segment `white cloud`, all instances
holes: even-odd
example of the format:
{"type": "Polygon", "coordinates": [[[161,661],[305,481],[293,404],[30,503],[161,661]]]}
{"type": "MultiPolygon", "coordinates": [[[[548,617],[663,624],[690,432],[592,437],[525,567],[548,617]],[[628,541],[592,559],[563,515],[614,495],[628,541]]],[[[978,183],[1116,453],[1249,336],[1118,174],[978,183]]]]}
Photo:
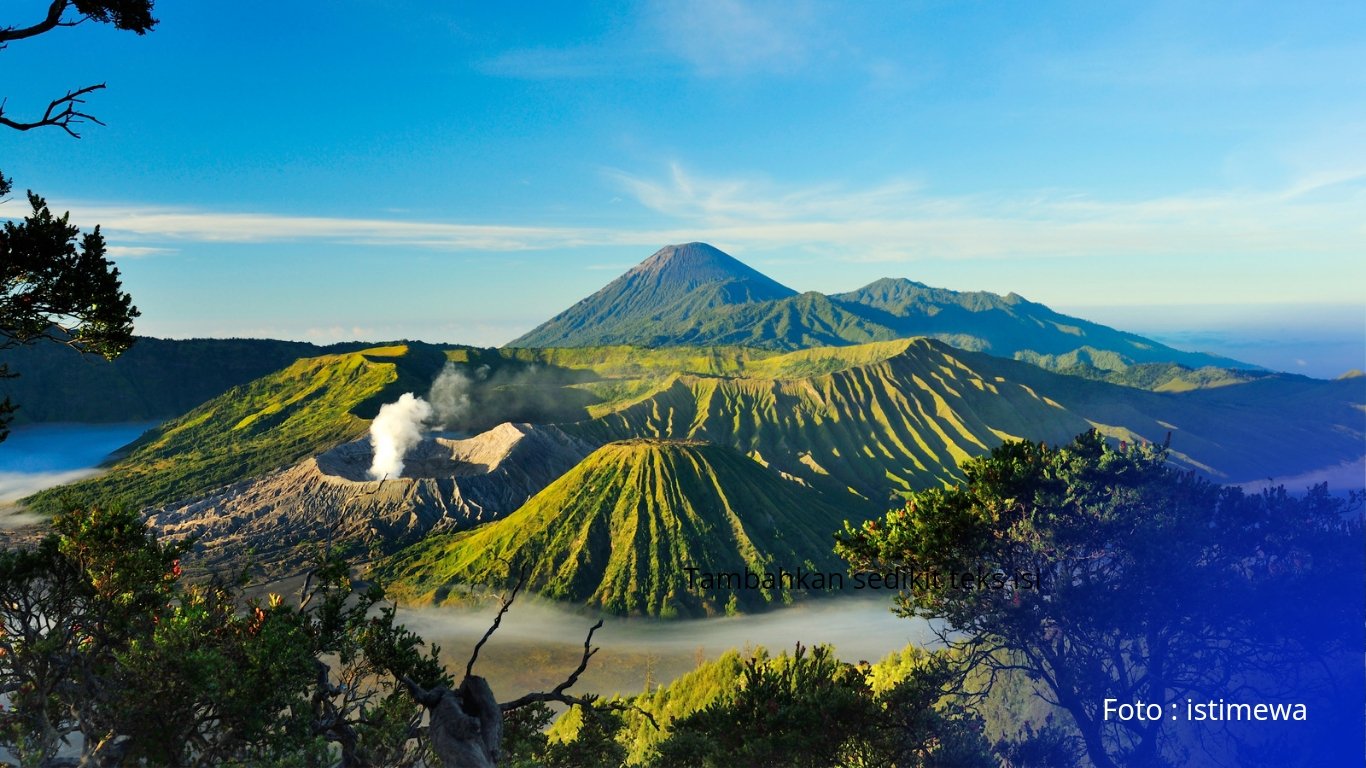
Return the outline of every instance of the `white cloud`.
{"type": "Polygon", "coordinates": [[[1302,271],[1342,264],[1341,272],[1356,270],[1366,233],[1360,210],[1366,210],[1366,176],[1354,169],[1305,170],[1273,188],[1213,190],[1129,200],[1105,199],[1049,189],[1013,194],[937,195],[921,184],[903,178],[859,188],[832,184],[784,185],[756,176],[702,176],[675,163],[657,177],[610,169],[604,173],[630,199],[652,212],[633,226],[535,226],[269,214],[131,205],[72,204],[73,221],[101,225],[111,238],[138,242],[115,255],[134,256],[171,253],[192,242],[218,243],[321,242],[465,252],[505,252],[621,246],[655,249],[665,244],[701,240],[743,251],[790,249],[848,262],[1066,257],[1093,259],[1195,258],[1222,259],[1225,267],[1246,258],[1295,256],[1302,271]]]}
{"type": "Polygon", "coordinates": [[[1366,191],[1359,175],[1338,173],[1330,177],[1307,175],[1279,188],[1205,191],[1135,200],[1108,200],[1050,190],[1011,195],[936,196],[914,183],[899,181],[859,189],[830,186],[785,187],[759,178],[703,178],[674,165],[663,179],[613,171],[609,174],[643,205],[675,221],[687,223],[705,239],[760,246],[805,245],[831,250],[850,260],[964,259],[1027,256],[1295,255],[1358,258],[1366,230],[1358,213],[1366,207],[1366,191]]]}
{"type": "MultiPolygon", "coordinates": [[[[479,63],[480,70],[492,76],[531,79],[619,78],[691,73],[705,78],[792,74],[854,51],[839,42],[835,31],[839,16],[811,0],[657,0],[643,5],[620,26],[609,29],[597,39],[561,47],[528,47],[505,50],[479,63]]],[[[870,78],[889,74],[884,62],[870,63],[870,78]]]]}
{"type": "Polygon", "coordinates": [[[163,247],[110,245],[106,249],[106,255],[115,258],[138,258],[175,253],[179,249],[163,247]]]}
{"type": "MultiPolygon", "coordinates": [[[[614,239],[611,232],[588,229],[429,222],[379,218],[352,218],[213,211],[152,206],[73,203],[69,206],[73,221],[99,223],[109,236],[176,241],[250,243],[301,241],[401,246],[453,250],[512,251],[602,243],[614,239]]],[[[143,256],[155,249],[141,245],[132,250],[143,256]]]]}

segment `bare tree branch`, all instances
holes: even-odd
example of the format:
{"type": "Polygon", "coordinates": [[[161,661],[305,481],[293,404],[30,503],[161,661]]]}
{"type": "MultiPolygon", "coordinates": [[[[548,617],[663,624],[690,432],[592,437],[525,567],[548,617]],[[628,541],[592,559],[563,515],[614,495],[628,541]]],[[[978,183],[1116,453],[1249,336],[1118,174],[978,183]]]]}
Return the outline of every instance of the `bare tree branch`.
{"type": "Polygon", "coordinates": [[[82,97],[94,91],[106,88],[104,82],[68,92],[65,96],[51,101],[40,119],[28,122],[16,121],[5,116],[4,111],[5,102],[0,101],[0,124],[19,131],[27,131],[35,128],[53,126],[61,128],[74,138],[80,138],[80,134],[72,127],[87,122],[91,122],[101,126],[105,124],[90,114],[82,111],[80,106],[86,102],[82,97]]]}
{"type": "Polygon", "coordinates": [[[635,711],[645,717],[655,729],[659,729],[658,724],[651,713],[634,704],[621,701],[602,702],[594,695],[580,697],[567,695],[566,691],[574,685],[580,676],[586,669],[589,661],[600,649],[591,646],[592,638],[595,632],[603,626],[603,620],[599,619],[589,630],[584,643],[584,652],[578,666],[564,681],[549,692],[541,692],[528,694],[510,702],[498,705],[504,714],[533,703],[556,702],[571,706],[575,705],[593,708],[621,711],[635,711]]]}
{"type": "Polygon", "coordinates": [[[465,671],[466,678],[471,675],[479,653],[483,646],[500,626],[501,620],[513,603],[527,578],[527,570],[524,566],[519,573],[519,577],[509,596],[500,599],[500,608],[493,622],[481,639],[475,645],[465,671]]]}
{"type": "Polygon", "coordinates": [[[528,694],[511,702],[500,704],[501,709],[506,712],[537,702],[557,701],[569,704],[581,702],[575,701],[567,701],[564,692],[574,685],[585,670],[591,657],[600,649],[591,647],[591,642],[594,632],[603,626],[603,620],[599,619],[589,630],[584,645],[584,652],[580,662],[576,669],[568,676],[566,680],[547,693],[536,693],[528,694]]]}
{"type": "Polygon", "coordinates": [[[75,25],[71,23],[63,24],[60,20],[70,0],[53,0],[44,19],[28,27],[22,28],[8,27],[0,28],[0,48],[9,41],[30,38],[49,31],[59,26],[75,25]]]}

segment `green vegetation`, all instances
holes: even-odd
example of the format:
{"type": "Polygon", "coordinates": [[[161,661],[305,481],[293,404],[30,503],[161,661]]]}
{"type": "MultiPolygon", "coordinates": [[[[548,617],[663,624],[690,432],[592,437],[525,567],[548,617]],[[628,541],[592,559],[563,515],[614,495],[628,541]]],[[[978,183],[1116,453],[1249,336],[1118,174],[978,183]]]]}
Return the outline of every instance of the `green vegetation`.
{"type": "Polygon", "coordinates": [[[440,364],[440,352],[413,345],[302,359],[281,371],[236,388],[141,437],[108,474],[34,495],[27,501],[35,510],[51,513],[68,504],[117,503],[140,509],[191,499],[215,487],[273,470],[360,436],[381,403],[415,385],[425,387],[440,364]]]}
{"type": "MultiPolygon", "coordinates": [[[[629,700],[630,706],[604,725],[600,714],[571,710],[554,723],[542,753],[601,743],[604,730],[624,757],[585,763],[594,766],[722,767],[738,765],[824,768],[836,766],[940,766],[996,768],[1000,765],[982,733],[981,719],[963,707],[964,701],[951,693],[953,673],[940,654],[911,650],[897,657],[897,664],[855,665],[839,661],[827,645],[809,649],[798,644],[794,652],[771,656],[763,647],[743,655],[733,650],[656,690],[629,700]]],[[[1017,745],[1014,741],[1002,741],[998,749],[1017,745]]],[[[1049,768],[1065,768],[1070,763],[1056,762],[1049,768]]]]}
{"type": "MultiPolygon", "coordinates": [[[[1360,753],[1360,706],[1362,628],[1360,618],[1363,539],[1358,508],[1318,487],[1302,498],[1288,495],[1283,488],[1255,495],[1210,483],[1170,465],[1165,450],[1147,444],[1114,449],[1094,430],[1057,449],[1031,442],[1011,442],[965,464],[962,485],[913,493],[905,507],[842,533],[838,549],[856,569],[1002,574],[1002,588],[968,589],[943,581],[916,582],[897,599],[901,613],[942,621],[941,637],[965,672],[1024,669],[1046,697],[1068,713],[1094,766],[1186,764],[1192,747],[1239,758],[1237,764],[1283,765],[1291,753],[1303,764],[1337,764],[1360,753]],[[1140,720],[1107,717],[1102,702],[1237,700],[1248,695],[1249,685],[1262,700],[1312,701],[1318,722],[1281,737],[1280,751],[1245,751],[1237,733],[1202,734],[1198,747],[1183,741],[1165,716],[1140,720]],[[1037,588],[1017,580],[1028,573],[1037,588]]],[[[1257,743],[1264,734],[1242,734],[1257,743]]]]}
{"type": "Polygon", "coordinates": [[[65,741],[79,750],[82,765],[266,766],[413,766],[429,752],[418,739],[422,710],[401,679],[429,686],[451,683],[432,653],[422,653],[421,640],[394,623],[394,610],[380,606],[382,592],[354,590],[343,562],[322,554],[295,607],[276,594],[248,601],[229,580],[187,585],[181,578],[180,560],[187,546],[161,544],[133,512],[97,508],[65,511],[53,520],[53,533],[34,549],[0,552],[0,687],[8,696],[0,716],[0,746],[24,765],[55,765],[65,741]]]}
{"type": "MultiPolygon", "coordinates": [[[[106,244],[98,226],[82,236],[66,215],[54,216],[40,196],[29,190],[27,196],[33,214],[16,221],[6,221],[0,231],[0,353],[43,340],[111,359],[125,351],[133,341],[133,320],[140,314],[122,288],[120,272],[106,257],[106,244]]],[[[89,21],[142,35],[158,23],[151,15],[152,0],[53,0],[44,12],[23,20],[26,13],[7,9],[21,18],[18,24],[0,23],[0,52],[12,44],[89,21]]],[[[44,110],[27,119],[6,113],[7,98],[0,94],[0,127],[22,132],[53,127],[79,139],[78,129],[84,122],[102,123],[84,110],[88,94],[106,87],[102,83],[69,90],[65,96],[52,99],[44,110]]],[[[5,440],[16,406],[8,394],[0,398],[0,441],[5,440]]],[[[0,172],[0,202],[10,195],[12,181],[0,172]]],[[[0,362],[0,381],[18,376],[6,359],[0,362]]],[[[10,69],[11,77],[26,77],[10,69]]]]}
{"type": "Polygon", "coordinates": [[[510,516],[470,532],[429,538],[390,559],[377,573],[397,596],[415,602],[440,602],[458,596],[457,584],[499,585],[525,569],[528,587],[548,597],[594,606],[614,613],[674,617],[760,609],[773,602],[791,600],[795,591],[786,588],[729,590],[703,587],[701,574],[690,580],[689,567],[703,573],[806,569],[828,573],[840,564],[831,552],[832,534],[846,517],[865,518],[863,506],[837,508],[813,491],[783,480],[735,451],[709,444],[637,440],[610,444],[600,448],[510,516]]]}
{"type": "Polygon", "coordinates": [[[1173,363],[1151,363],[1137,364],[1117,369],[1101,368],[1091,364],[1079,363],[1056,367],[1057,372],[1067,375],[1106,382],[1156,392],[1182,392],[1242,384],[1273,376],[1289,376],[1284,374],[1273,374],[1269,372],[1210,367],[1194,369],[1173,363]]]}
{"type": "MultiPolygon", "coordinates": [[[[114,359],[133,343],[133,320],[140,314],[122,288],[120,272],[106,256],[106,245],[98,227],[83,236],[69,221],[69,215],[55,216],[40,196],[28,192],[31,214],[17,221],[6,221],[0,229],[0,352],[39,342],[52,342],[82,352],[114,359]]],[[[0,402],[0,442],[5,439],[16,406],[7,394],[0,402]]],[[[17,377],[7,360],[0,362],[0,381],[17,377]]],[[[0,174],[0,199],[7,197],[12,183],[0,174]]],[[[0,28],[0,49],[4,48],[8,28],[0,28]]]]}
{"type": "MultiPolygon", "coordinates": [[[[1221,479],[1242,481],[1306,471],[1358,458],[1363,437],[1359,412],[1366,400],[1361,377],[1328,382],[1285,375],[1148,365],[1087,377],[1050,373],[1035,366],[964,351],[928,339],[903,339],[864,345],[779,352],[730,348],[661,348],[601,347],[539,350],[447,348],[408,343],[406,354],[386,357],[359,351],[313,358],[226,394],[152,433],[108,475],[74,486],[78,494],[99,488],[134,506],[186,501],[212,487],[258,475],[359,435],[380,404],[406,390],[425,394],[436,371],[449,362],[469,380],[467,416],[449,427],[477,431],[504,421],[553,422],[595,444],[639,437],[706,441],[729,447],[835,498],[882,505],[891,493],[959,482],[961,462],[1015,437],[1059,443],[1092,426],[1117,440],[1163,442],[1170,432],[1173,460],[1221,479]],[[1109,383],[1100,378],[1176,390],[1194,382],[1201,388],[1182,392],[1148,392],[1109,383]],[[392,381],[350,376],[345,365],[391,371],[392,381]],[[261,430],[278,422],[287,431],[269,434],[261,430]]],[[[38,495],[39,508],[51,511],[57,491],[38,495]]]]}

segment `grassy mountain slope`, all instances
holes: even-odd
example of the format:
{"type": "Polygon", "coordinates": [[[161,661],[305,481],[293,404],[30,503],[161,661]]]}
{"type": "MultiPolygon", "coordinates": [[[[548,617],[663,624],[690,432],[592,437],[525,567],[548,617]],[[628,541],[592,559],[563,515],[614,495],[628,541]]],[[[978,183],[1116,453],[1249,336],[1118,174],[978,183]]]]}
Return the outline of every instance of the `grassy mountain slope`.
{"type": "Polygon", "coordinates": [[[302,342],[256,339],[207,339],[169,340],[140,336],[132,348],[112,362],[58,345],[40,344],[5,351],[5,359],[20,376],[0,382],[0,394],[7,394],[20,406],[15,423],[66,421],[87,423],[167,419],[184,413],[230,389],[284,368],[299,358],[359,349],[361,344],[337,345],[325,348],[302,342]]]}
{"type": "Polygon", "coordinates": [[[782,479],[732,450],[704,443],[634,440],[604,445],[508,517],[468,533],[427,539],[392,559],[380,572],[402,598],[443,602],[455,583],[500,584],[524,565],[528,570],[527,587],[548,596],[618,613],[669,617],[720,613],[728,608],[753,609],[787,597],[782,590],[709,590],[689,581],[688,566],[707,572],[805,568],[825,571],[842,569],[832,552],[832,535],[852,510],[833,507],[815,492],[782,479]]]}
{"type": "Polygon", "coordinates": [[[658,394],[589,421],[566,425],[566,429],[598,442],[635,437],[702,440],[728,446],[822,490],[841,495],[852,493],[880,505],[887,503],[889,489],[950,483],[958,479],[957,466],[962,460],[985,452],[1006,438],[1027,436],[1062,441],[1087,428],[1086,420],[1053,405],[1027,389],[987,379],[959,363],[950,348],[921,338],[851,348],[806,350],[766,360],[743,378],[680,376],[658,394]]]}
{"type": "Polygon", "coordinates": [[[280,468],[363,434],[380,405],[404,391],[424,390],[442,361],[441,352],[424,345],[400,345],[301,359],[279,371],[234,389],[147,433],[104,475],[37,494],[25,501],[38,512],[53,512],[68,498],[81,503],[123,503],[138,508],[153,507],[193,498],[215,487],[280,468]]]}
{"type": "Polygon", "coordinates": [[[890,491],[959,481],[958,463],[1013,437],[1061,443],[1093,426],[1118,439],[1162,442],[1171,431],[1174,460],[1224,481],[1243,481],[1303,471],[1359,457],[1366,433],[1362,411],[1366,389],[1359,379],[1329,382],[1277,374],[1241,384],[1181,393],[1158,393],[1052,373],[1028,364],[955,349],[934,340],[914,339],[844,348],[806,350],[754,361],[739,377],[679,376],[657,392],[564,428],[597,443],[631,437],[703,440],[730,447],[831,494],[851,493],[884,504],[890,491]]]}
{"type": "Polygon", "coordinates": [[[1112,371],[1143,363],[1174,363],[1194,368],[1207,366],[1253,368],[1232,359],[1174,349],[1149,339],[1062,314],[1013,294],[1002,296],[986,292],[961,292],[931,287],[905,279],[884,278],[857,290],[828,296],[813,292],[796,294],[710,246],[696,243],[666,247],[604,288],[508,345],[512,347],[568,347],[628,344],[648,347],[736,345],[782,350],[863,343],[920,336],[938,339],[960,348],[1029,361],[1052,370],[1081,364],[1112,371]]]}

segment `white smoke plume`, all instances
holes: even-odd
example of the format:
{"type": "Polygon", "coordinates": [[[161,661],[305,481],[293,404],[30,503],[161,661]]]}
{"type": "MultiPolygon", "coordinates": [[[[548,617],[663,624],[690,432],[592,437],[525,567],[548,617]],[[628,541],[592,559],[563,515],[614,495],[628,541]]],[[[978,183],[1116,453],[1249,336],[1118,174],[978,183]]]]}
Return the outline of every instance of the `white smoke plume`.
{"type": "Polygon", "coordinates": [[[405,393],[395,402],[382,405],[370,428],[370,441],[373,448],[373,462],[368,474],[371,479],[396,478],[402,476],[405,454],[420,441],[424,428],[424,423],[432,418],[434,410],[428,402],[410,393],[405,393]]]}

